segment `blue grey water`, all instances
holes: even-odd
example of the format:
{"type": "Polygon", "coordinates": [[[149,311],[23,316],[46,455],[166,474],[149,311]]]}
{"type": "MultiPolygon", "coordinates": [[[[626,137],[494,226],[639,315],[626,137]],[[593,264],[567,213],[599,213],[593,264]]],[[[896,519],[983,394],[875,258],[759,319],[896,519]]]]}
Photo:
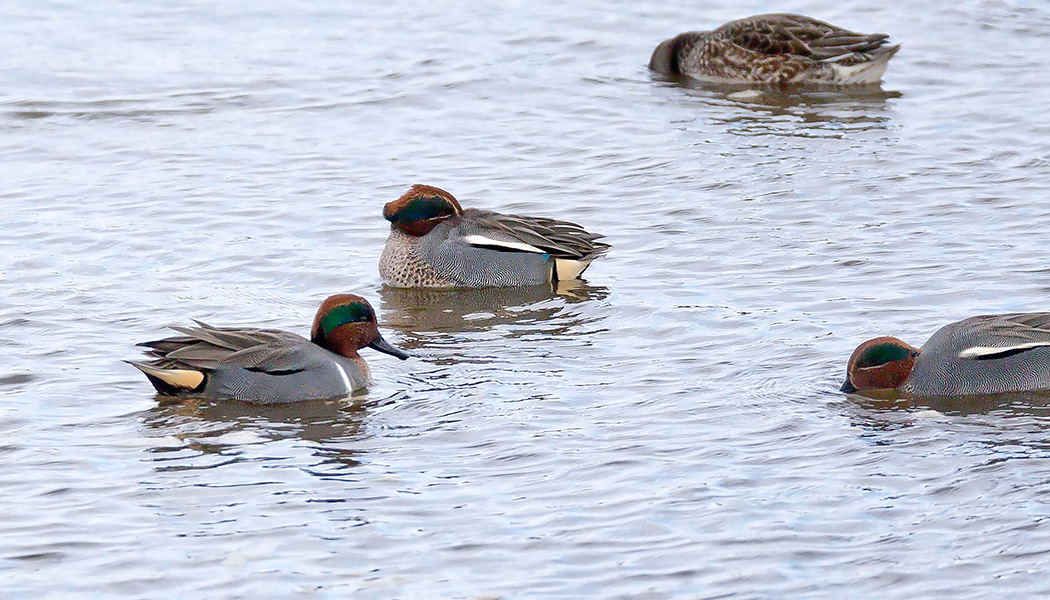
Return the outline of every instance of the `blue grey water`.
{"type": "Polygon", "coordinates": [[[1050,595],[1050,402],[1038,397],[932,406],[857,402],[837,393],[851,349],[868,336],[896,335],[918,346],[940,325],[972,314],[1050,309],[1050,106],[1050,5],[1017,0],[873,2],[507,2],[102,2],[6,2],[0,56],[0,597],[639,598],[764,597],[976,598],[1050,595]],[[135,346],[195,317],[217,325],[260,325],[307,333],[315,308],[327,294],[345,291],[372,299],[387,339],[417,355],[407,362],[366,350],[376,384],[351,400],[266,409],[229,403],[159,404],[145,378],[122,360],[140,356],[135,346]],[[443,186],[468,206],[574,220],[605,234],[614,249],[586,273],[586,284],[563,295],[533,290],[446,294],[399,292],[383,288],[376,266],[388,229],[380,208],[414,183],[443,186]],[[774,94],[677,85],[646,70],[649,53],[663,38],[748,15],[788,9],[861,31],[890,33],[902,46],[879,93],[774,94]]]}

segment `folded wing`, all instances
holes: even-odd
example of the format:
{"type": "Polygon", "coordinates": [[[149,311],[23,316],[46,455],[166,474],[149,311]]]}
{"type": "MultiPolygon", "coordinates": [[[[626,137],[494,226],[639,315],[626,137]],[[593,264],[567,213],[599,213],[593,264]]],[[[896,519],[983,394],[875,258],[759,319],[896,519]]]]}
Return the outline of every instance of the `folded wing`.
{"type": "Polygon", "coordinates": [[[275,330],[224,328],[217,328],[198,321],[196,327],[171,327],[184,335],[139,344],[152,349],[146,354],[154,360],[150,363],[153,367],[176,369],[212,370],[222,367],[237,367],[269,373],[295,371],[304,369],[301,353],[304,344],[309,343],[306,339],[292,333],[275,330]]]}
{"type": "Polygon", "coordinates": [[[888,43],[888,34],[865,34],[854,32],[805,16],[788,14],[771,14],[746,18],[728,23],[716,30],[737,45],[748,50],[769,55],[794,55],[820,61],[835,61],[853,58],[860,58],[888,43]]]}
{"type": "Polygon", "coordinates": [[[474,246],[506,251],[527,252],[546,254],[559,258],[578,260],[592,258],[608,249],[608,245],[597,241],[602,235],[588,232],[575,223],[539,217],[528,217],[495,213],[478,210],[471,218],[472,228],[464,233],[464,240],[474,246]]]}
{"type": "Polygon", "coordinates": [[[1019,313],[986,317],[976,317],[971,320],[976,324],[980,324],[980,341],[958,351],[958,357],[979,360],[994,360],[1016,355],[1037,348],[1050,347],[1050,313],[1019,313]]]}

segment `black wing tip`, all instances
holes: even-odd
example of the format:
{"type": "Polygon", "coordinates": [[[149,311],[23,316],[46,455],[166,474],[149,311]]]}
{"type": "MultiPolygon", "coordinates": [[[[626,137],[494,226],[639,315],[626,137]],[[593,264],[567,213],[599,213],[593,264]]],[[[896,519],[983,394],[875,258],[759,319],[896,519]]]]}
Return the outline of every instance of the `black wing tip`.
{"type": "Polygon", "coordinates": [[[612,246],[609,243],[599,242],[596,241],[591,243],[593,249],[584,257],[596,258],[604,255],[608,253],[612,246]]]}
{"type": "MultiPolygon", "coordinates": [[[[901,49],[901,43],[890,45],[889,46],[881,45],[876,51],[876,55],[881,57],[882,56],[892,57],[894,55],[901,49]]],[[[888,43],[888,40],[883,40],[882,44],[888,43]]]]}

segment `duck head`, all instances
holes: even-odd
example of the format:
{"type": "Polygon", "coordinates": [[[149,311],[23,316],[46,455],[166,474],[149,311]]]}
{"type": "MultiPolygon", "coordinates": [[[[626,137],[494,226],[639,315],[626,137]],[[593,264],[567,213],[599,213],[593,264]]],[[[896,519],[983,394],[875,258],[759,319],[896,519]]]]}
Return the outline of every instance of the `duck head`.
{"type": "Polygon", "coordinates": [[[691,37],[696,35],[689,33],[683,33],[662,42],[657,46],[651,56],[649,64],[649,69],[668,76],[678,76],[682,75],[678,57],[680,52],[689,41],[691,37]]]}
{"type": "Polygon", "coordinates": [[[410,355],[388,344],[381,336],[378,330],[375,314],[369,303],[362,297],[351,294],[332,295],[324,301],[318,310],[313,323],[311,334],[311,341],[337,354],[350,358],[357,358],[359,349],[367,347],[395,356],[403,360],[409,358],[410,355]]]}
{"type": "Polygon", "coordinates": [[[854,351],[849,360],[846,379],[839,391],[852,393],[875,390],[897,390],[910,375],[920,350],[894,337],[881,337],[864,342],[854,351]]]}
{"type": "Polygon", "coordinates": [[[423,236],[430,232],[434,227],[443,221],[461,213],[462,209],[458,202],[450,193],[435,187],[416,184],[400,198],[384,205],[383,215],[394,227],[406,234],[415,237],[423,236]]]}

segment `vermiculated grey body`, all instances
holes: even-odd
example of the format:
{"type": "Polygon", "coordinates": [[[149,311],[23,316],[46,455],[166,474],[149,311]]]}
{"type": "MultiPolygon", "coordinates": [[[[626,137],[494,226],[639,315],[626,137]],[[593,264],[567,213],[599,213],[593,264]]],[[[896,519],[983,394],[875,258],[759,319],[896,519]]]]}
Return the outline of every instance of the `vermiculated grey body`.
{"type": "Polygon", "coordinates": [[[367,386],[369,375],[368,367],[363,360],[356,361],[334,354],[300,337],[302,342],[288,362],[288,370],[265,371],[249,370],[242,367],[219,367],[208,371],[204,397],[215,400],[228,399],[238,399],[261,404],[287,403],[307,400],[344,397],[367,386]]]}
{"type": "Polygon", "coordinates": [[[1024,349],[1004,356],[980,359],[960,357],[959,353],[974,347],[997,348],[1015,348],[1021,345],[1042,342],[1050,342],[1050,313],[1015,313],[1011,314],[975,316],[943,327],[933,334],[923,346],[910,375],[901,387],[902,392],[921,397],[975,395],[1050,390],[1050,347],[1039,347],[1024,349]]]}
{"type": "Polygon", "coordinates": [[[380,274],[392,285],[400,287],[500,287],[537,285],[548,283],[557,277],[556,269],[557,257],[586,263],[606,250],[607,245],[594,241],[599,235],[591,234],[574,224],[550,219],[514,216],[477,209],[469,209],[438,224],[424,236],[412,237],[393,227],[380,261],[380,274]],[[558,256],[530,251],[514,251],[503,244],[533,245],[544,248],[553,244],[559,247],[558,256]],[[478,240],[498,241],[489,247],[478,240]],[[543,236],[531,232],[543,230],[543,236]]]}
{"type": "MultiPolygon", "coordinates": [[[[344,397],[366,386],[369,378],[368,368],[363,359],[351,359],[331,352],[294,333],[278,330],[227,328],[215,328],[199,322],[197,327],[177,327],[183,335],[146,343],[152,349],[149,354],[155,360],[145,365],[163,369],[189,369],[204,372],[204,387],[193,394],[210,400],[232,399],[261,404],[287,403],[307,400],[344,397]]],[[[185,394],[185,390],[177,390],[144,371],[160,392],[185,394]]]]}

